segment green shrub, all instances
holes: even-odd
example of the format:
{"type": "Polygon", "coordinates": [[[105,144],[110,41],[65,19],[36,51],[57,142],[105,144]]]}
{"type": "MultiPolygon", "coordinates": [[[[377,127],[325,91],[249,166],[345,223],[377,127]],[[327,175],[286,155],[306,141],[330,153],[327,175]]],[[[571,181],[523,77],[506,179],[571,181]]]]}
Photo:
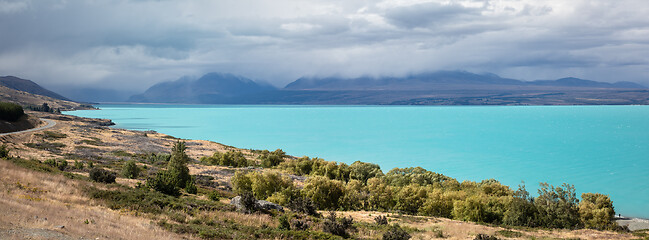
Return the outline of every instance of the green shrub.
{"type": "Polygon", "coordinates": [[[411,235],[401,228],[398,224],[394,224],[382,235],[382,239],[385,240],[407,240],[411,238],[411,235]]]}
{"type": "Polygon", "coordinates": [[[311,199],[304,197],[297,197],[295,198],[294,198],[289,202],[288,207],[292,210],[299,213],[303,213],[312,216],[319,216],[319,213],[316,211],[317,209],[315,205],[311,199]]]}
{"type": "Polygon", "coordinates": [[[186,185],[185,189],[187,193],[192,194],[196,194],[198,192],[197,188],[193,179],[190,179],[186,184],[186,185]]]}
{"type": "Polygon", "coordinates": [[[366,183],[368,179],[375,177],[382,177],[383,173],[380,168],[381,167],[377,164],[368,163],[357,161],[349,165],[350,171],[350,179],[355,179],[361,181],[362,183],[366,183]]]}
{"type": "Polygon", "coordinates": [[[59,160],[57,164],[57,168],[62,171],[63,171],[67,168],[68,164],[69,163],[65,160],[59,160]]]}
{"type": "Polygon", "coordinates": [[[579,227],[580,223],[578,208],[578,200],[575,191],[574,186],[565,183],[560,187],[555,187],[546,183],[540,183],[539,197],[535,199],[534,204],[538,212],[538,217],[539,225],[541,226],[553,228],[574,228],[579,227]]]}
{"type": "Polygon", "coordinates": [[[207,197],[209,197],[207,198],[213,201],[219,201],[220,197],[220,193],[219,195],[218,191],[214,190],[212,191],[210,191],[207,197]]]}
{"type": "Polygon", "coordinates": [[[0,102],[0,120],[3,120],[13,122],[17,120],[24,115],[24,111],[22,107],[19,105],[14,103],[4,102],[0,102]]]}
{"type": "Polygon", "coordinates": [[[128,160],[124,165],[122,171],[122,175],[127,178],[131,179],[135,179],[138,178],[139,175],[141,170],[137,165],[134,160],[128,160]]]}
{"type": "Polygon", "coordinates": [[[48,159],[43,162],[43,163],[50,166],[55,167],[57,166],[57,163],[55,159],[48,159]]]}
{"type": "Polygon", "coordinates": [[[279,224],[278,229],[283,230],[290,230],[291,228],[289,220],[287,215],[283,215],[278,218],[279,224]]]}
{"type": "Polygon", "coordinates": [[[177,182],[179,180],[175,176],[167,171],[161,170],[156,173],[154,177],[147,178],[146,185],[147,187],[159,192],[169,195],[174,196],[179,196],[180,194],[177,182]]]}
{"type": "Polygon", "coordinates": [[[252,165],[248,161],[240,151],[229,151],[224,153],[216,152],[210,157],[205,157],[201,158],[201,162],[208,164],[214,165],[218,165],[236,167],[246,167],[252,165]]]}
{"type": "Polygon", "coordinates": [[[270,168],[278,165],[282,162],[283,162],[286,156],[285,152],[280,149],[278,149],[270,153],[268,150],[263,150],[260,156],[261,161],[261,165],[265,168],[270,168]]]}
{"type": "Polygon", "coordinates": [[[511,226],[517,226],[534,227],[538,225],[536,218],[537,211],[532,199],[529,194],[525,189],[525,185],[519,185],[519,189],[515,192],[503,217],[503,224],[511,226]]]}
{"type": "Polygon", "coordinates": [[[304,195],[308,197],[321,209],[326,209],[333,210],[339,208],[339,201],[344,195],[344,191],[343,182],[336,180],[331,180],[325,177],[319,176],[315,176],[307,179],[306,183],[302,191],[304,195]]]}
{"type": "Polygon", "coordinates": [[[74,167],[75,169],[79,169],[80,170],[84,168],[84,163],[77,160],[75,160],[74,167]]]}
{"type": "Polygon", "coordinates": [[[9,154],[10,150],[8,149],[6,145],[5,146],[4,144],[0,146],[0,158],[5,158],[9,156],[9,154]]]}
{"type": "Polygon", "coordinates": [[[607,229],[615,229],[616,224],[613,219],[614,219],[615,213],[612,201],[610,199],[607,195],[596,193],[582,193],[582,200],[579,204],[579,211],[580,219],[586,228],[590,228],[602,230],[607,229]]]}
{"type": "Polygon", "coordinates": [[[257,200],[251,192],[245,192],[240,195],[240,202],[242,207],[243,207],[242,211],[246,213],[253,213],[257,211],[257,200]]]}
{"type": "Polygon", "coordinates": [[[90,179],[96,182],[107,183],[114,183],[116,178],[116,177],[115,173],[99,168],[92,168],[89,173],[90,179]]]}

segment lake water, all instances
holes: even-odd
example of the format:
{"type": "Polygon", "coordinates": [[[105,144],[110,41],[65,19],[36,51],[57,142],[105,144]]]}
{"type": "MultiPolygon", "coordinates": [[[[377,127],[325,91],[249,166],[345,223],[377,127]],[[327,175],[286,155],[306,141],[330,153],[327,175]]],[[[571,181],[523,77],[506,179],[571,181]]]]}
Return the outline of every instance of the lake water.
{"type": "Polygon", "coordinates": [[[317,157],[350,164],[357,160],[379,164],[385,172],[395,167],[418,166],[459,179],[477,181],[494,178],[514,188],[524,180],[528,190],[534,195],[540,181],[556,185],[566,182],[575,185],[578,192],[598,192],[608,194],[612,199],[617,212],[627,216],[649,218],[649,106],[276,106],[222,105],[98,105],[102,110],[94,110],[66,112],[77,116],[112,119],[118,128],[141,130],[152,130],[182,138],[211,140],[235,147],[272,150],[280,148],[291,155],[317,157]]]}

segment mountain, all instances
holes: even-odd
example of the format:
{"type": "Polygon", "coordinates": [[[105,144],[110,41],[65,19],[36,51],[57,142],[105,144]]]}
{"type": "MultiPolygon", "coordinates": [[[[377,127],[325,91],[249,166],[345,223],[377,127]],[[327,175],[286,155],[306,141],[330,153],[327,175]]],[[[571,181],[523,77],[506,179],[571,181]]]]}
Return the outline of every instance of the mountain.
{"type": "Polygon", "coordinates": [[[0,86],[0,102],[11,102],[16,103],[23,106],[40,106],[44,103],[47,103],[49,107],[56,109],[65,110],[92,109],[92,106],[86,105],[81,104],[76,102],[54,98],[50,97],[26,92],[17,90],[3,86],[0,86]]]}
{"type": "Polygon", "coordinates": [[[11,76],[6,76],[4,77],[0,77],[0,85],[16,90],[38,95],[50,97],[56,99],[67,101],[71,101],[71,100],[56,93],[46,89],[37,84],[30,80],[22,79],[17,77],[11,76]]]}
{"type": "Polygon", "coordinates": [[[586,80],[572,77],[563,78],[556,80],[539,80],[530,82],[528,83],[532,85],[553,86],[576,87],[583,87],[606,88],[618,88],[641,89],[646,89],[647,87],[636,83],[630,82],[617,82],[613,83],[599,82],[590,80],[586,80]]]}
{"type": "Polygon", "coordinates": [[[513,79],[503,78],[494,74],[477,74],[464,71],[440,71],[436,72],[411,75],[399,78],[393,77],[383,77],[375,78],[369,77],[351,78],[351,79],[332,77],[322,78],[301,78],[287,85],[284,90],[320,90],[324,91],[337,90],[430,90],[453,89],[463,89],[467,90],[500,88],[504,86],[520,88],[539,86],[562,87],[617,88],[646,89],[646,87],[632,82],[623,82],[611,83],[599,82],[574,78],[564,78],[556,80],[540,80],[529,82],[513,79]]]}
{"type": "Polygon", "coordinates": [[[273,91],[277,90],[273,86],[257,83],[247,78],[225,73],[209,73],[196,80],[186,77],[181,78],[175,81],[159,83],[151,87],[141,94],[131,96],[128,101],[133,102],[179,103],[236,103],[241,98],[245,96],[267,91],[273,91]]]}

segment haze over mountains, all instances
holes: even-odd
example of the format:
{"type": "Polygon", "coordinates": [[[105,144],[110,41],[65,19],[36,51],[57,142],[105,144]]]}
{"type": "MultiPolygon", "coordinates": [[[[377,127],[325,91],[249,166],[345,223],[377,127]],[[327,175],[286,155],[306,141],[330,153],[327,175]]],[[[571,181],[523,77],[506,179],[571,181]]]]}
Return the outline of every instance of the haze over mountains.
{"type": "Polygon", "coordinates": [[[212,104],[311,104],[315,105],[332,104],[340,104],[415,105],[580,105],[625,104],[649,104],[649,88],[632,82],[607,83],[575,78],[564,78],[553,80],[524,81],[501,77],[494,74],[479,74],[463,71],[439,71],[435,72],[409,75],[404,77],[365,77],[353,78],[331,77],[322,78],[310,77],[300,78],[281,89],[268,84],[259,83],[245,77],[226,73],[209,73],[197,79],[186,77],[173,81],[155,84],[144,92],[128,97],[126,91],[95,89],[77,89],[72,86],[64,91],[69,98],[46,89],[31,81],[10,76],[0,78],[0,86],[15,90],[66,101],[81,99],[85,102],[118,102],[212,104]]]}
{"type": "Polygon", "coordinates": [[[494,74],[477,74],[464,71],[439,71],[437,72],[410,75],[403,77],[362,77],[349,79],[338,77],[316,78],[300,78],[281,89],[265,84],[259,84],[248,78],[224,73],[209,73],[198,79],[194,80],[185,77],[175,81],[156,84],[141,94],[132,96],[128,101],[133,102],[158,103],[242,104],[412,104],[435,105],[513,105],[528,104],[536,105],[553,104],[647,104],[649,100],[649,93],[645,86],[630,82],[605,83],[575,78],[564,78],[556,80],[541,80],[528,82],[514,79],[503,78],[494,74]]]}

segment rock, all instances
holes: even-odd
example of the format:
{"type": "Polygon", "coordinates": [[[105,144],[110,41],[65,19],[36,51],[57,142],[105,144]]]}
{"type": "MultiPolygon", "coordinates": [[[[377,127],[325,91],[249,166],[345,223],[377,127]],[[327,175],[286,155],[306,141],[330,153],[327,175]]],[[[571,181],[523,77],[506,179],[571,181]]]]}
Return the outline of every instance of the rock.
{"type": "Polygon", "coordinates": [[[257,203],[258,208],[268,210],[276,210],[282,212],[284,212],[283,207],[277,204],[263,200],[257,200],[256,205],[257,203]]]}
{"type": "MultiPolygon", "coordinates": [[[[270,202],[263,200],[257,200],[256,203],[256,207],[257,209],[261,209],[269,211],[272,210],[276,210],[280,212],[284,212],[283,207],[280,205],[270,202]]],[[[245,210],[244,206],[241,203],[241,196],[237,196],[233,198],[232,197],[230,204],[234,206],[240,211],[245,210]]]]}
{"type": "Polygon", "coordinates": [[[53,228],[62,229],[66,227],[62,225],[61,225],[57,226],[56,226],[53,228]]]}

